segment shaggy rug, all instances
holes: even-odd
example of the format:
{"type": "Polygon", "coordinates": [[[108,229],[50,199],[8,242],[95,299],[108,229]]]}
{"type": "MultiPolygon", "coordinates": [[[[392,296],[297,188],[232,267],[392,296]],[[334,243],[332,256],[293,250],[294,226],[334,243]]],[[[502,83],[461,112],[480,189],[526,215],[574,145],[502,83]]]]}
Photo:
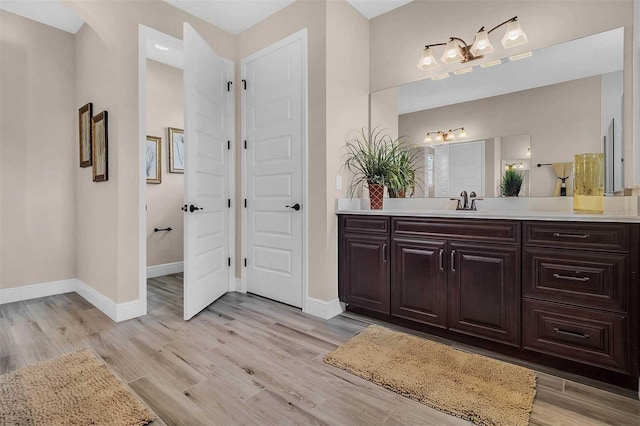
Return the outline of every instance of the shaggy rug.
{"type": "Polygon", "coordinates": [[[155,416],[108,368],[106,364],[95,357],[91,351],[84,349],[69,353],[52,360],[28,366],[20,370],[0,376],[0,425],[145,425],[154,420],[155,416]]]}
{"type": "Polygon", "coordinates": [[[475,354],[466,353],[447,346],[403,333],[392,331],[379,326],[372,325],[326,356],[324,361],[438,410],[451,414],[479,425],[528,425],[535,394],[536,374],[531,370],[475,354]]]}

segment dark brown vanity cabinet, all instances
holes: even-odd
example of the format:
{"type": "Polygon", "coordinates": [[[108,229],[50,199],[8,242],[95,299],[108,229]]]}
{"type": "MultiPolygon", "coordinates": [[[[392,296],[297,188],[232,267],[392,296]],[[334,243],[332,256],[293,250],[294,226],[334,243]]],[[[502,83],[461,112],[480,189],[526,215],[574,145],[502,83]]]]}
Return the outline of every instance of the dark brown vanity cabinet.
{"type": "Polygon", "coordinates": [[[501,347],[509,354],[571,370],[626,386],[637,386],[640,325],[639,299],[640,253],[640,225],[623,223],[528,221],[488,219],[457,219],[364,215],[339,215],[339,297],[352,310],[377,316],[393,322],[428,330],[465,341],[481,338],[496,351],[501,347]],[[462,334],[474,337],[464,340],[462,334]]]}
{"type": "Polygon", "coordinates": [[[342,218],[340,225],[339,268],[339,288],[340,298],[343,302],[381,313],[390,314],[390,270],[388,224],[389,218],[347,216],[342,218]]]}

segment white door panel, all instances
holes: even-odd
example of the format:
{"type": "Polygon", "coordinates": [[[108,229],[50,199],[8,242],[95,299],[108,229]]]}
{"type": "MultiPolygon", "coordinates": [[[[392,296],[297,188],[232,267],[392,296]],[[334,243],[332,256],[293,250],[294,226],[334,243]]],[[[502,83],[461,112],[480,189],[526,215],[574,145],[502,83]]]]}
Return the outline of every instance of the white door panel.
{"type": "Polygon", "coordinates": [[[245,132],[247,143],[245,162],[245,188],[247,201],[246,216],[246,285],[248,291],[298,307],[302,307],[303,267],[303,210],[294,210],[288,207],[303,203],[303,149],[305,138],[305,114],[306,102],[304,98],[305,67],[303,62],[306,39],[296,38],[259,52],[243,62],[243,74],[247,81],[244,106],[245,110],[245,132]]]}
{"type": "Polygon", "coordinates": [[[230,155],[227,142],[231,139],[232,126],[227,85],[233,71],[233,64],[215,54],[208,45],[186,22],[184,28],[185,139],[185,206],[197,206],[200,210],[185,212],[184,301],[184,320],[189,319],[227,292],[230,269],[228,265],[229,249],[229,210],[228,205],[229,191],[230,155]]]}

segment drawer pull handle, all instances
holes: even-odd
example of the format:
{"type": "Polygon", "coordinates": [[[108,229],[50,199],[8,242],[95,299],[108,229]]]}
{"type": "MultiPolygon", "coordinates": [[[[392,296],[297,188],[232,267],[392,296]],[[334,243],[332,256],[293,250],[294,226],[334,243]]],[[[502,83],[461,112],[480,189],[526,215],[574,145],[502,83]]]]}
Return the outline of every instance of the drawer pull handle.
{"type": "Polygon", "coordinates": [[[443,249],[440,249],[439,252],[439,269],[442,273],[444,271],[443,260],[443,249]]]}
{"type": "Polygon", "coordinates": [[[450,254],[451,266],[451,270],[452,272],[456,272],[455,265],[455,256],[456,250],[452,250],[450,254]]]}
{"type": "Polygon", "coordinates": [[[577,281],[586,282],[590,280],[590,278],[588,277],[577,277],[561,275],[556,273],[552,275],[554,276],[554,278],[560,279],[573,281],[577,281]]]}
{"type": "Polygon", "coordinates": [[[553,235],[554,237],[573,238],[586,239],[590,238],[590,234],[568,234],[558,233],[554,233],[553,235]]]}
{"type": "Polygon", "coordinates": [[[590,337],[588,334],[581,333],[570,331],[563,330],[558,328],[554,328],[554,331],[559,334],[562,334],[580,338],[586,339],[590,337]]]}

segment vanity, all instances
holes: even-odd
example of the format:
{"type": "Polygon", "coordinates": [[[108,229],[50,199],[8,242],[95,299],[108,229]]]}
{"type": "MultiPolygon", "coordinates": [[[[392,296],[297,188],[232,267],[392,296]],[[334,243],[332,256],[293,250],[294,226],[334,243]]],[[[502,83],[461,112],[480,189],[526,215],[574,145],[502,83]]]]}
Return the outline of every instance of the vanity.
{"type": "Polygon", "coordinates": [[[339,210],[339,297],[348,310],[505,354],[627,387],[637,389],[639,372],[639,331],[640,216],[575,215],[570,213],[476,212],[401,210],[339,210]]]}

